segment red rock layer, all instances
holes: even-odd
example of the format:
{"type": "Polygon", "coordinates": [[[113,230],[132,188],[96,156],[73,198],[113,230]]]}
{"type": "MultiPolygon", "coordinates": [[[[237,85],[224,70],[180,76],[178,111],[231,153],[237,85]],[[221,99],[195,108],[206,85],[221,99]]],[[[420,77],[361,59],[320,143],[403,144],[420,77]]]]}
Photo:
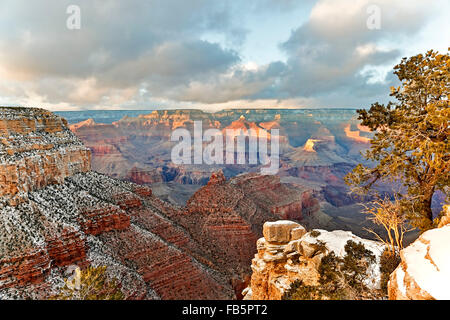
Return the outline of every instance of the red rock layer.
{"type": "Polygon", "coordinates": [[[26,253],[20,256],[8,259],[0,260],[0,289],[14,287],[22,286],[30,284],[42,283],[50,270],[51,264],[50,258],[46,250],[33,249],[35,250],[30,250],[26,253]]]}
{"type": "Polygon", "coordinates": [[[85,241],[80,233],[74,230],[64,229],[60,234],[55,230],[47,229],[46,232],[55,234],[47,238],[45,248],[41,249],[37,248],[27,250],[23,252],[17,252],[13,257],[0,260],[0,289],[12,287],[17,287],[28,286],[32,284],[40,284],[44,282],[51,268],[75,265],[82,267],[86,266],[88,262],[86,258],[87,248],[85,241]]]}
{"type": "Polygon", "coordinates": [[[113,196],[113,198],[118,206],[122,209],[125,210],[129,210],[135,208],[141,208],[142,206],[142,202],[140,198],[136,195],[130,192],[125,192],[123,193],[117,194],[113,196]]]}
{"type": "Polygon", "coordinates": [[[47,111],[39,109],[0,108],[0,197],[14,205],[24,200],[27,192],[37,190],[47,185],[64,182],[64,178],[80,172],[86,172],[90,170],[90,151],[79,142],[66,126],[66,121],[47,111]]]}
{"type": "Polygon", "coordinates": [[[111,249],[115,258],[120,260],[123,265],[131,267],[137,271],[160,298],[167,299],[229,299],[233,297],[233,292],[229,283],[220,273],[220,267],[204,253],[204,249],[201,244],[196,241],[187,230],[174,223],[173,217],[182,215],[178,209],[153,196],[149,187],[127,184],[128,191],[116,192],[115,188],[109,186],[106,182],[102,187],[112,193],[103,193],[104,197],[110,199],[125,212],[130,219],[130,226],[122,230],[102,233],[101,240],[104,245],[111,249]],[[215,269],[213,277],[210,268],[215,269]]]}
{"type": "Polygon", "coordinates": [[[243,218],[236,214],[218,214],[210,214],[204,221],[203,230],[203,234],[208,236],[208,244],[204,242],[202,244],[211,248],[216,261],[222,265],[232,264],[236,267],[230,266],[235,271],[244,270],[247,263],[256,251],[251,241],[255,242],[257,238],[256,234],[252,230],[250,225],[243,218]]]}
{"type": "Polygon", "coordinates": [[[150,197],[152,194],[152,190],[148,187],[138,185],[134,187],[134,192],[140,196],[146,198],[150,197]]]}
{"type": "Polygon", "coordinates": [[[80,225],[85,233],[93,235],[96,235],[113,230],[120,230],[128,228],[130,225],[130,218],[123,211],[112,205],[108,205],[103,208],[87,210],[81,213],[87,220],[80,221],[80,225]]]}
{"type": "Polygon", "coordinates": [[[84,240],[79,232],[72,230],[64,229],[60,235],[47,239],[47,250],[48,254],[54,265],[59,267],[66,266],[74,264],[85,265],[86,263],[86,253],[87,249],[86,244],[84,240]]]}
{"type": "Polygon", "coordinates": [[[161,175],[156,172],[156,170],[145,170],[134,167],[130,169],[130,171],[125,175],[125,179],[132,182],[142,185],[155,183],[156,182],[162,182],[161,175]]]}
{"type": "Polygon", "coordinates": [[[191,257],[165,242],[138,228],[133,227],[118,233],[109,233],[104,235],[105,243],[108,246],[115,252],[123,264],[128,265],[134,265],[138,272],[157,294],[163,299],[223,299],[228,296],[226,288],[222,288],[199,264],[194,262],[191,257]]]}
{"type": "Polygon", "coordinates": [[[282,219],[289,220],[301,220],[302,218],[302,201],[294,201],[294,202],[278,206],[273,207],[271,211],[274,214],[278,216],[282,219]]]}

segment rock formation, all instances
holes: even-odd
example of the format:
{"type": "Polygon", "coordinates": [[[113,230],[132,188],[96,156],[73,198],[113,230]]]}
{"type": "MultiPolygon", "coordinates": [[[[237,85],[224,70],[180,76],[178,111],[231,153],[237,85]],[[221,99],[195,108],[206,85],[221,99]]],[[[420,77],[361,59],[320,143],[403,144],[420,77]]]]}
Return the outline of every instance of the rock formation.
{"type": "Polygon", "coordinates": [[[0,201],[15,205],[22,201],[26,200],[27,193],[54,183],[62,183],[66,177],[90,170],[90,151],[77,139],[73,139],[73,134],[67,129],[65,120],[49,112],[37,109],[17,108],[1,108],[0,113],[0,201]]]}
{"type": "Polygon", "coordinates": [[[305,285],[318,286],[320,275],[318,270],[322,259],[326,254],[333,252],[338,257],[343,257],[346,253],[344,248],[349,240],[363,244],[375,257],[375,262],[371,264],[367,270],[367,277],[364,284],[370,289],[376,289],[380,287],[379,261],[384,248],[383,243],[360,238],[349,232],[338,230],[330,232],[324,230],[316,229],[307,232],[303,226],[295,222],[286,220],[282,220],[274,222],[265,222],[263,229],[264,236],[257,241],[257,253],[252,261],[252,273],[250,286],[244,290],[245,299],[262,300],[279,300],[294,281],[301,280],[305,285]]]}
{"type": "Polygon", "coordinates": [[[226,181],[224,174],[220,171],[213,174],[207,185],[199,189],[188,201],[182,215],[176,215],[171,218],[189,231],[192,236],[202,247],[205,255],[227,273],[232,282],[238,296],[247,284],[251,274],[251,260],[256,250],[256,240],[262,236],[261,230],[265,221],[274,221],[285,215],[302,220],[302,212],[317,204],[302,200],[309,198],[300,192],[281,183],[278,176],[262,176],[258,174],[251,174],[241,175],[226,181]]]}
{"type": "MultiPolygon", "coordinates": [[[[305,218],[306,207],[314,208],[314,212],[320,212],[321,217],[308,224],[303,220],[304,226],[330,230],[335,229],[344,229],[349,230],[362,237],[370,237],[363,227],[375,229],[361,212],[361,206],[356,206],[357,198],[348,196],[348,187],[342,179],[356,164],[364,161],[359,153],[369,146],[356,140],[353,135],[348,136],[348,130],[362,138],[369,139],[370,135],[366,128],[360,126],[353,110],[306,110],[234,109],[211,113],[198,110],[159,110],[137,116],[127,117],[117,120],[116,113],[109,113],[115,117],[107,121],[109,112],[91,111],[89,115],[101,121],[108,122],[103,124],[88,120],[70,126],[72,130],[92,152],[92,166],[93,170],[116,178],[147,185],[157,184],[166,189],[168,184],[205,185],[213,173],[223,169],[224,176],[228,179],[247,173],[260,172],[261,166],[246,164],[241,165],[233,164],[214,165],[198,164],[184,165],[174,164],[171,160],[171,150],[176,143],[169,140],[174,129],[185,128],[193,134],[194,121],[202,121],[203,131],[210,129],[218,129],[225,135],[227,129],[241,129],[246,132],[253,128],[258,134],[270,134],[270,129],[278,129],[280,134],[280,168],[278,172],[282,184],[289,185],[289,189],[298,189],[298,193],[303,195],[299,201],[282,203],[277,200],[279,193],[271,193],[269,202],[277,203],[266,207],[281,219],[297,220],[305,218]]],[[[183,197],[173,196],[164,198],[174,204],[184,206],[189,198],[199,187],[183,188],[183,197]]],[[[265,191],[253,192],[250,187],[244,191],[257,198],[259,202],[264,203],[265,191]]],[[[74,120],[79,121],[81,117],[77,116],[74,120]]]]}
{"type": "Polygon", "coordinates": [[[444,206],[444,214],[440,221],[439,228],[430,230],[425,232],[414,242],[400,252],[401,259],[401,263],[391,275],[388,286],[389,298],[393,300],[421,300],[442,299],[446,300],[450,299],[450,294],[448,289],[450,285],[450,251],[448,246],[450,242],[450,205],[444,206]]]}

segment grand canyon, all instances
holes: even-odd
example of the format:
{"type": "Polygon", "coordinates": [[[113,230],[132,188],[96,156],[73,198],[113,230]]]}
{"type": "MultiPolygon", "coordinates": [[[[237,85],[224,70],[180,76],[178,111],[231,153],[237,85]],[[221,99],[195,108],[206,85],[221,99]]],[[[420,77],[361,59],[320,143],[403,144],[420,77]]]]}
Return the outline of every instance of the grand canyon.
{"type": "MultiPolygon", "coordinates": [[[[450,300],[450,106],[450,50],[448,42],[450,4],[449,0],[325,0],[303,1],[279,0],[216,1],[208,0],[100,0],[0,0],[0,304],[12,303],[14,316],[24,309],[11,300],[45,300],[39,305],[52,305],[40,315],[62,315],[53,308],[69,300],[133,300],[128,307],[119,302],[118,309],[129,317],[139,304],[147,317],[159,313],[176,319],[251,317],[281,318],[277,310],[292,311],[294,315],[327,311],[335,318],[338,309],[294,300],[450,300]]],[[[362,315],[344,306],[342,316],[362,315]]],[[[374,307],[383,316],[395,316],[374,307]]],[[[82,307],[78,311],[96,317],[82,307]]],[[[97,308],[102,318],[106,308],[97,308]]]]}
{"type": "MultiPolygon", "coordinates": [[[[108,275],[119,279],[126,299],[250,299],[249,289],[258,298],[280,298],[286,288],[268,288],[255,271],[255,253],[260,251],[263,230],[268,222],[289,221],[305,230],[347,230],[346,240],[351,233],[367,237],[363,227],[368,225],[356,199],[349,196],[341,177],[352,168],[367,143],[364,128],[358,125],[350,111],[316,112],[316,116],[308,112],[262,110],[256,111],[226,112],[218,115],[195,112],[196,118],[209,119],[207,124],[219,128],[230,126],[242,128],[255,127],[266,129],[274,126],[283,127],[281,169],[278,175],[263,175],[251,168],[236,165],[222,168],[203,166],[182,167],[170,165],[170,145],[168,132],[177,126],[190,127],[192,114],[178,111],[157,111],[134,118],[125,118],[111,124],[96,124],[92,119],[69,125],[66,119],[41,109],[25,108],[1,108],[1,115],[1,224],[0,297],[7,299],[45,298],[52,293],[56,294],[63,283],[68,266],[106,266],[108,275]],[[313,119],[313,125],[301,126],[302,118],[313,119]],[[281,119],[288,118],[287,113],[293,116],[280,125],[281,119]]],[[[279,246],[280,242],[300,239],[306,231],[285,240],[266,238],[279,246]]],[[[262,253],[258,253],[262,260],[275,261],[282,258],[268,258],[262,253]]],[[[262,272],[270,277],[279,276],[268,270],[262,272]]],[[[290,275],[288,284],[298,277],[290,275]]]]}

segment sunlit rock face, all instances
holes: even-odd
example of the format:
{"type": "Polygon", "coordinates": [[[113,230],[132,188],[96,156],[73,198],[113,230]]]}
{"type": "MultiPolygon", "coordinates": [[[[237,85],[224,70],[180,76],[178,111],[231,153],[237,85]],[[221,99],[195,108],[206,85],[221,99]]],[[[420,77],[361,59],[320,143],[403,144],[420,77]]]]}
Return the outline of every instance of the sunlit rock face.
{"type": "Polygon", "coordinates": [[[370,132],[367,127],[362,126],[358,124],[357,129],[358,130],[352,131],[349,123],[344,129],[346,136],[356,142],[364,143],[366,144],[370,143],[370,138],[368,137],[361,136],[361,132],[370,132]]]}
{"type": "Polygon", "coordinates": [[[25,199],[27,193],[52,184],[63,182],[65,178],[74,174],[89,171],[91,153],[67,127],[65,120],[47,111],[40,109],[16,108],[0,108],[0,200],[14,205],[25,199]]]}
{"type": "Polygon", "coordinates": [[[450,214],[449,206],[444,206],[444,217],[443,215],[439,228],[430,230],[425,232],[413,243],[401,251],[401,263],[391,275],[388,286],[389,294],[389,298],[393,300],[428,300],[441,299],[446,300],[450,299],[450,293],[448,289],[450,285],[450,252],[449,248],[450,238],[450,224],[448,218],[450,214]]]}
{"type": "MultiPolygon", "coordinates": [[[[193,134],[194,121],[202,121],[203,131],[210,129],[218,129],[226,139],[226,132],[230,129],[241,129],[244,133],[255,132],[257,136],[266,135],[269,143],[272,129],[279,129],[280,157],[278,175],[286,183],[300,190],[309,189],[309,194],[303,197],[342,208],[341,215],[348,219],[348,212],[355,212],[354,207],[347,210],[343,207],[355,205],[355,200],[348,196],[348,188],[342,179],[358,163],[362,162],[361,152],[367,148],[369,144],[359,142],[346,134],[346,128],[352,132],[359,132],[359,137],[370,138],[370,132],[365,128],[360,126],[355,110],[306,110],[234,109],[211,113],[195,110],[160,110],[134,117],[126,117],[108,124],[101,124],[91,120],[71,125],[72,130],[92,151],[92,170],[143,185],[161,184],[204,186],[214,172],[221,169],[227,179],[246,173],[260,172],[262,165],[248,165],[248,155],[245,164],[208,165],[204,164],[178,165],[171,161],[171,151],[175,143],[170,141],[170,135],[174,129],[185,128],[193,134]]],[[[299,219],[298,212],[304,210],[299,201],[278,205],[270,210],[284,219],[299,219]]],[[[324,217],[313,227],[326,228],[341,228],[349,223],[338,218],[329,223],[330,218],[324,217]]],[[[199,187],[188,189],[192,191],[180,200],[175,194],[179,187],[171,188],[175,190],[166,199],[177,204],[186,205],[186,200],[199,187]]],[[[350,230],[364,236],[360,222],[354,224],[350,223],[350,230]]]]}
{"type": "Polygon", "coordinates": [[[316,152],[314,148],[315,144],[316,143],[321,141],[322,140],[312,139],[308,139],[303,148],[304,151],[311,152],[316,152]]]}

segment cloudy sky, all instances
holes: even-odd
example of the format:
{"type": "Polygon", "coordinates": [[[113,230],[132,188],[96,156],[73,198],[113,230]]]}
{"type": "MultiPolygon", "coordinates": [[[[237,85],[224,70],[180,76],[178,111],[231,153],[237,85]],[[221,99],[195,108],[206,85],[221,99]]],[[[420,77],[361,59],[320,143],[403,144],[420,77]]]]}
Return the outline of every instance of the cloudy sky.
{"type": "Polygon", "coordinates": [[[434,49],[444,53],[450,45],[450,2],[446,0],[171,0],[68,0],[0,0],[0,105],[38,106],[53,110],[185,108],[199,108],[210,110],[233,107],[368,107],[373,101],[387,101],[390,86],[397,84],[390,70],[401,58],[434,49]],[[81,29],[68,29],[67,20],[75,17],[66,11],[71,4],[80,7],[81,29]]]}

